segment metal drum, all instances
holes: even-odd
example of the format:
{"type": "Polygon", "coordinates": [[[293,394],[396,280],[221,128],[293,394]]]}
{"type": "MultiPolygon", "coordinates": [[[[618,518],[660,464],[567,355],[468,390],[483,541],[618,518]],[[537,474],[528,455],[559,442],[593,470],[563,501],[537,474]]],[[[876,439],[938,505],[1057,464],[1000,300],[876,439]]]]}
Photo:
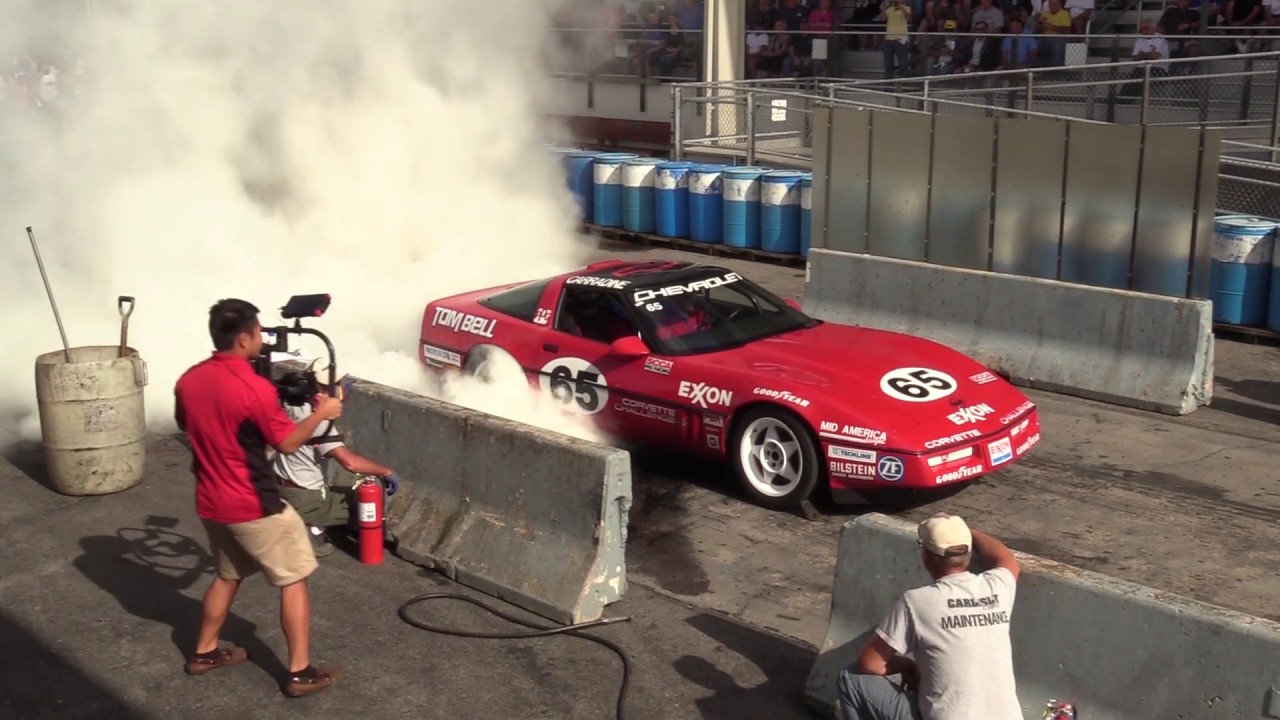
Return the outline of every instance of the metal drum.
{"type": "Polygon", "coordinates": [[[68,363],[63,350],[42,354],[36,359],[35,378],[43,447],[51,485],[59,493],[76,496],[103,495],[126,490],[140,483],[145,469],[146,420],[143,389],[147,383],[147,366],[135,349],[127,348],[124,357],[120,357],[120,345],[70,348],[72,362],[68,363]]]}
{"type": "Polygon", "coordinates": [[[1215,219],[1211,269],[1211,296],[1214,322],[1245,326],[1262,326],[1267,320],[1270,290],[1273,284],[1272,279],[1276,221],[1243,216],[1223,216],[1215,219]]]}

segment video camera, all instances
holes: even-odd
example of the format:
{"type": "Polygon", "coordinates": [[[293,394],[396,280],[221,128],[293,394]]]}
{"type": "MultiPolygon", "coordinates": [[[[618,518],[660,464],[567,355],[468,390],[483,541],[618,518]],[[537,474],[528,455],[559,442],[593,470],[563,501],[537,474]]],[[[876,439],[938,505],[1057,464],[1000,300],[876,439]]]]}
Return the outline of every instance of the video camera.
{"type": "Polygon", "coordinates": [[[263,328],[263,332],[273,334],[274,343],[264,343],[261,352],[254,364],[257,373],[279,386],[279,378],[273,377],[272,353],[289,353],[288,335],[311,335],[323,341],[329,353],[328,384],[320,385],[312,372],[303,373],[316,384],[317,390],[333,396],[337,388],[336,365],[336,354],[330,339],[321,332],[301,325],[301,317],[321,317],[330,305],[331,296],[327,294],[293,295],[280,310],[281,317],[286,320],[294,320],[294,325],[263,328]]]}

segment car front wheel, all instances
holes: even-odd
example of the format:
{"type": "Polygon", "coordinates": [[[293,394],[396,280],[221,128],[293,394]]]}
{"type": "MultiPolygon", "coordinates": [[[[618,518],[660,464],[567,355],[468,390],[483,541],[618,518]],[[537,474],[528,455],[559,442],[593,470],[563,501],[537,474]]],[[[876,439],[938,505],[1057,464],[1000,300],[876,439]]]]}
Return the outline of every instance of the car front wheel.
{"type": "Polygon", "coordinates": [[[815,442],[803,423],[792,414],[778,409],[761,407],[748,411],[735,426],[731,456],[738,477],[744,489],[757,504],[773,509],[790,509],[809,497],[816,485],[822,470],[815,442]]]}

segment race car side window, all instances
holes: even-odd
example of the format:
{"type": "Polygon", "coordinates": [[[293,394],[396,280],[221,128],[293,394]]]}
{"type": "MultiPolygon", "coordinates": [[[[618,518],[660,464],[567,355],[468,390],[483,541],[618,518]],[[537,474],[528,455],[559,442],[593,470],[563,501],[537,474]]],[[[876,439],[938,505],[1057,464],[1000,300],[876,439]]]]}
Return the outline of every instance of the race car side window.
{"type": "Polygon", "coordinates": [[[638,330],[615,293],[598,291],[591,288],[565,287],[555,325],[556,330],[606,344],[610,344],[618,338],[630,335],[638,335],[638,330]]]}
{"type": "Polygon", "coordinates": [[[527,321],[532,322],[544,291],[550,281],[541,280],[529,283],[482,298],[477,302],[482,306],[501,313],[527,321]]]}

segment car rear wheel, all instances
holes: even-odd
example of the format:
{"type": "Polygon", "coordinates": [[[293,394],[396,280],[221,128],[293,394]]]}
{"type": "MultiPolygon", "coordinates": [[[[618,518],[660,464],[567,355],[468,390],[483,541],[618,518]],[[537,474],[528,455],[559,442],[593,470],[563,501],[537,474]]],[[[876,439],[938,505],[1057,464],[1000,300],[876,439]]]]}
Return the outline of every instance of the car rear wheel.
{"type": "Polygon", "coordinates": [[[810,496],[822,471],[815,442],[803,423],[791,413],[768,407],[761,407],[749,411],[736,423],[731,455],[739,479],[745,491],[757,504],[773,509],[790,509],[810,496]]]}
{"type": "Polygon", "coordinates": [[[472,349],[468,354],[463,370],[466,375],[472,376],[486,383],[499,382],[522,375],[522,370],[517,360],[503,349],[490,345],[481,345],[472,349]]]}

